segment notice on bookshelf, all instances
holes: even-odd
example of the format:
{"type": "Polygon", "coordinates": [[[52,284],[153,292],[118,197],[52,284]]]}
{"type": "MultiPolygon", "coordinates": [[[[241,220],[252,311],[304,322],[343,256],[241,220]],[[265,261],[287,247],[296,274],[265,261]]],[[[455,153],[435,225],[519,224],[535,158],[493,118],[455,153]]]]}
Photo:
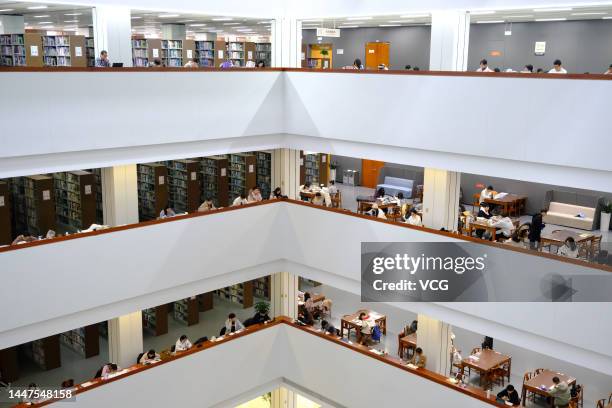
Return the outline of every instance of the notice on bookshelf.
{"type": "Polygon", "coordinates": [[[74,171],[70,172],[64,172],[54,173],[55,199],[57,222],[66,230],[72,232],[88,228],[92,224],[96,222],[96,197],[93,193],[93,187],[96,181],[94,174],[86,171],[74,171]]]}
{"type": "Polygon", "coordinates": [[[227,169],[229,164],[228,159],[222,156],[200,157],[200,170],[202,187],[200,201],[212,200],[216,207],[227,207],[229,204],[229,180],[227,176],[227,169]]]}
{"type": "Polygon", "coordinates": [[[216,292],[219,297],[230,301],[236,303],[243,305],[243,308],[248,308],[253,306],[253,281],[250,281],[235,285],[234,285],[217,290],[216,292]]]}
{"type": "Polygon", "coordinates": [[[149,163],[145,164],[138,164],[137,168],[139,215],[140,221],[144,221],[158,218],[161,211],[168,202],[169,195],[168,187],[165,182],[168,172],[167,168],[164,164],[154,163],[149,163]]]}

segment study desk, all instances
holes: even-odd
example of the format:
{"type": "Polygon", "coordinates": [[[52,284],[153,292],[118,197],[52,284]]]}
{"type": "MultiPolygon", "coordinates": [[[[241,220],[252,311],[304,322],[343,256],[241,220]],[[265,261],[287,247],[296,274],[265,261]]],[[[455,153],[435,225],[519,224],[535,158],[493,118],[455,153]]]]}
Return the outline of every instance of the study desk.
{"type": "Polygon", "coordinates": [[[591,255],[593,248],[593,242],[596,236],[592,233],[586,232],[577,232],[570,230],[562,229],[560,230],[556,230],[550,233],[541,233],[541,242],[542,246],[554,246],[558,248],[564,245],[565,239],[572,237],[578,246],[579,247],[586,247],[587,255],[591,255]]]}
{"type": "MultiPolygon", "coordinates": [[[[358,210],[357,212],[362,214],[368,211],[372,208],[375,203],[377,203],[378,199],[372,196],[367,197],[357,197],[358,210]]],[[[396,203],[389,203],[387,204],[378,204],[379,209],[383,210],[394,207],[398,207],[396,203]]]]}
{"type": "MultiPolygon", "coordinates": [[[[525,195],[514,194],[508,193],[504,197],[498,198],[488,198],[483,201],[487,203],[501,208],[502,215],[507,216],[520,216],[523,211],[526,207],[527,196],[525,195]]],[[[478,207],[480,203],[480,193],[476,193],[473,195],[474,201],[474,206],[478,207]]]]}
{"type": "MultiPolygon", "coordinates": [[[[321,302],[326,299],[325,295],[319,294],[311,294],[311,298],[314,304],[320,303],[321,302]]],[[[305,302],[303,298],[303,295],[298,295],[298,306],[301,306],[305,304],[305,302]]]]}
{"type": "Polygon", "coordinates": [[[483,386],[483,378],[485,389],[489,385],[493,378],[493,374],[495,370],[507,364],[508,368],[506,373],[509,382],[510,381],[511,369],[511,357],[489,349],[484,349],[477,353],[464,358],[461,363],[461,374],[464,374],[465,367],[468,367],[480,373],[479,385],[483,386]]]}
{"type": "MultiPolygon", "coordinates": [[[[400,342],[399,354],[401,359],[403,359],[404,355],[404,350],[409,351],[410,349],[414,350],[417,346],[417,333],[413,333],[403,337],[399,340],[400,342]]],[[[408,357],[408,352],[407,355],[408,357]]]]}
{"type": "MultiPolygon", "coordinates": [[[[477,230],[484,230],[490,234],[492,242],[497,240],[497,234],[496,234],[498,227],[489,224],[489,220],[484,220],[482,221],[474,219],[476,220],[471,221],[465,229],[469,235],[467,236],[472,236],[473,232],[477,230]]],[[[517,219],[512,221],[515,229],[517,229],[519,225],[519,220],[517,219]]]]}
{"type": "Polygon", "coordinates": [[[576,383],[576,379],[568,375],[550,370],[545,370],[524,383],[523,382],[522,393],[522,405],[525,406],[526,397],[528,391],[551,399],[550,406],[554,408],[554,399],[550,397],[549,389],[553,386],[552,378],[556,376],[562,381],[564,381],[570,386],[576,383]]]}
{"type": "Polygon", "coordinates": [[[360,310],[353,314],[343,316],[341,320],[341,325],[340,336],[343,337],[344,330],[347,329],[347,338],[350,337],[350,332],[353,328],[357,333],[361,327],[361,323],[358,318],[359,318],[360,313],[365,312],[369,317],[368,321],[374,325],[378,325],[382,333],[386,336],[386,316],[373,311],[367,310],[360,310]]]}

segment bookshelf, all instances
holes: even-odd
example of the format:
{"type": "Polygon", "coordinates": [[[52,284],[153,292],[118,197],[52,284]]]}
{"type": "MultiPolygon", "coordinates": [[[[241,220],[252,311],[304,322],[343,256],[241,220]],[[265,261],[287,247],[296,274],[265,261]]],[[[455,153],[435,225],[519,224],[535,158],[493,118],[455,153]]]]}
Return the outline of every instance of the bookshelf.
{"type": "Polygon", "coordinates": [[[32,176],[19,177],[11,179],[11,189],[13,200],[13,211],[15,222],[15,234],[20,234],[24,233],[36,236],[42,236],[46,234],[49,229],[55,230],[56,226],[54,186],[53,178],[45,175],[34,175],[32,176]]]}
{"type": "Polygon", "coordinates": [[[259,151],[254,153],[256,157],[256,182],[257,186],[261,189],[262,196],[265,200],[269,198],[272,190],[271,186],[272,180],[272,166],[271,164],[272,156],[271,152],[259,151]]]}
{"type": "Polygon", "coordinates": [[[172,160],[164,162],[167,168],[168,176],[168,182],[169,204],[177,213],[182,212],[196,212],[199,206],[201,197],[201,184],[198,175],[200,168],[200,162],[193,160],[172,160]]]}
{"type": "Polygon", "coordinates": [[[253,280],[253,292],[256,297],[271,300],[270,289],[270,276],[266,276],[253,280]]]}
{"type": "Polygon", "coordinates": [[[95,177],[92,173],[85,171],[74,171],[70,172],[59,172],[53,174],[55,190],[55,202],[57,222],[67,230],[73,232],[87,228],[96,221],[96,206],[95,177]]]}
{"type": "Polygon", "coordinates": [[[103,209],[102,186],[102,169],[98,168],[89,170],[94,176],[95,193],[96,209],[95,222],[100,225],[104,225],[103,209]]]}
{"type": "Polygon", "coordinates": [[[214,293],[212,292],[208,292],[203,294],[198,295],[199,305],[199,312],[203,312],[214,309],[213,308],[213,303],[214,293]]]}
{"type": "Polygon", "coordinates": [[[26,66],[26,56],[24,34],[5,34],[0,36],[0,66],[26,66]]]}
{"type": "Polygon", "coordinates": [[[42,36],[43,52],[43,60],[45,66],[71,66],[70,36],[61,36],[42,36]]]}
{"type": "Polygon", "coordinates": [[[205,200],[212,200],[216,207],[227,207],[229,203],[228,165],[229,163],[227,158],[221,156],[201,157],[200,164],[200,171],[202,176],[201,203],[205,200]]]}
{"type": "Polygon", "coordinates": [[[261,60],[264,61],[266,67],[271,67],[271,43],[256,43],[255,48],[255,60],[257,61],[261,60]]]}
{"type": "Polygon", "coordinates": [[[157,163],[149,163],[145,164],[138,164],[137,168],[139,215],[140,221],[144,221],[158,218],[161,211],[168,202],[168,188],[167,181],[168,171],[165,165],[157,163]]]}
{"type": "Polygon", "coordinates": [[[307,64],[309,68],[322,69],[332,69],[333,67],[332,55],[333,55],[333,44],[309,44],[309,56],[307,60],[307,64]]]}
{"type": "Polygon", "coordinates": [[[95,61],[96,57],[95,52],[95,47],[94,38],[92,37],[86,37],[85,40],[85,45],[87,62],[87,66],[90,67],[95,67],[95,61]]]}
{"type": "Polygon", "coordinates": [[[215,47],[214,49],[215,41],[195,41],[195,57],[198,58],[199,65],[202,67],[215,67],[215,47]]]}
{"type": "Polygon", "coordinates": [[[188,326],[194,325],[199,323],[199,304],[197,297],[190,297],[192,298],[183,299],[173,303],[173,313],[174,319],[188,326]]]}
{"type": "Polygon", "coordinates": [[[318,154],[306,154],[304,157],[304,162],[305,176],[303,184],[307,182],[314,184],[319,184],[319,159],[318,154]]]}
{"type": "Polygon", "coordinates": [[[147,39],[132,39],[132,49],[133,67],[148,67],[149,65],[148,47],[149,47],[147,39]]]}
{"type": "Polygon", "coordinates": [[[215,53],[215,58],[214,65],[215,67],[219,67],[224,61],[227,55],[227,43],[223,40],[216,40],[215,43],[214,47],[215,53]]]}
{"type": "Polygon", "coordinates": [[[162,335],[168,333],[168,306],[165,304],[152,308],[146,309],[142,311],[143,325],[143,329],[148,330],[156,336],[162,335]]]}
{"type": "Polygon", "coordinates": [[[99,331],[98,324],[94,324],[88,326],[65,332],[60,335],[60,339],[61,343],[75,351],[86,358],[89,358],[98,355],[100,350],[99,345],[99,339],[100,335],[99,331]]]}
{"type": "Polygon", "coordinates": [[[256,186],[256,156],[249,154],[229,154],[229,203],[231,204],[235,198],[239,196],[241,192],[248,194],[248,191],[256,186]]]}
{"type": "Polygon", "coordinates": [[[233,66],[238,67],[245,67],[245,42],[228,42],[228,54],[233,66]]]}
{"type": "Polygon", "coordinates": [[[109,335],[108,330],[108,321],[104,321],[98,324],[99,332],[99,336],[105,339],[108,339],[109,335]]]}
{"type": "Polygon", "coordinates": [[[25,40],[26,62],[26,66],[31,67],[43,67],[44,63],[42,44],[42,36],[38,33],[27,33],[23,35],[25,40]]]}
{"type": "Polygon", "coordinates": [[[183,47],[183,40],[161,40],[161,55],[162,61],[166,67],[183,67],[183,59],[182,55],[183,47]]]}
{"type": "Polygon", "coordinates": [[[253,281],[250,281],[235,285],[234,285],[217,290],[216,292],[219,297],[230,301],[236,303],[243,305],[243,308],[248,308],[253,306],[253,281]]]}
{"type": "Polygon", "coordinates": [[[19,377],[19,367],[17,347],[11,347],[0,350],[0,372],[2,375],[2,380],[8,383],[15,382],[19,377]]]}
{"type": "Polygon", "coordinates": [[[25,354],[44,370],[47,371],[61,366],[60,353],[60,341],[59,339],[60,335],[54,335],[42,339],[36,340],[30,343],[26,344],[24,348],[25,354]]]}
{"type": "Polygon", "coordinates": [[[4,181],[0,181],[0,245],[7,245],[11,244],[12,240],[12,233],[11,202],[8,183],[4,181]]]}

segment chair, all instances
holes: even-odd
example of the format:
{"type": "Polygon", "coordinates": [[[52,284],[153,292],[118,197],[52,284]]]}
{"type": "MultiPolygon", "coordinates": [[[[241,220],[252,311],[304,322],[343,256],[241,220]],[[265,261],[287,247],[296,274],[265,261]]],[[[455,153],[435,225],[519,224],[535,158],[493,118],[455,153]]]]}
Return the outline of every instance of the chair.
{"type": "MultiPolygon", "coordinates": [[[[479,347],[475,347],[477,348],[473,348],[470,354],[470,355],[474,355],[480,352],[481,352],[482,349],[479,347]]],[[[468,365],[467,369],[468,371],[468,378],[470,378],[471,374],[471,369],[468,365]]]]}
{"type": "Polygon", "coordinates": [[[597,259],[597,255],[600,253],[601,249],[601,244],[602,236],[600,235],[598,236],[594,236],[592,240],[590,254],[590,259],[594,261],[595,260],[597,259]]]}
{"type": "Polygon", "coordinates": [[[534,376],[536,376],[542,373],[544,370],[543,368],[539,368],[534,371],[534,376]]]}
{"type": "Polygon", "coordinates": [[[602,400],[598,400],[596,407],[597,408],[605,408],[605,399],[600,399],[602,400]]]}
{"type": "Polygon", "coordinates": [[[321,302],[321,312],[322,316],[327,316],[331,318],[332,312],[332,307],[333,303],[331,299],[327,298],[321,302]]]}
{"type": "Polygon", "coordinates": [[[331,203],[333,208],[341,208],[342,204],[341,191],[337,191],[337,193],[331,194],[330,193],[331,203]]]}
{"type": "Polygon", "coordinates": [[[580,385],[576,385],[576,396],[572,397],[570,401],[570,407],[577,408],[583,408],[584,404],[584,386],[580,385]]]}
{"type": "MultiPolygon", "coordinates": [[[[529,372],[527,372],[524,374],[523,381],[523,386],[524,388],[524,384],[529,381],[533,378],[533,373],[529,372]]],[[[525,395],[525,399],[529,401],[530,397],[533,402],[535,399],[535,393],[534,393],[527,391],[525,395]]]]}

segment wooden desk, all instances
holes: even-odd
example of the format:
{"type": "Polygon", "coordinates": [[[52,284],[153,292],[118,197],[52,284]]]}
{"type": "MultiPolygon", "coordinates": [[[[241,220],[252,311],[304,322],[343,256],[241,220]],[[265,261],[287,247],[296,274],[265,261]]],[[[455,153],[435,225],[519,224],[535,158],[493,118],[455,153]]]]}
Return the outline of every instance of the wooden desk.
{"type": "Polygon", "coordinates": [[[573,238],[578,247],[586,247],[587,253],[587,258],[592,252],[593,243],[595,236],[594,234],[587,232],[577,232],[563,229],[561,230],[556,230],[550,233],[541,233],[541,242],[542,246],[548,245],[549,246],[556,246],[558,248],[562,246],[567,238],[573,238]]]}
{"type": "MultiPolygon", "coordinates": [[[[552,378],[556,376],[562,381],[564,381],[570,386],[576,383],[576,379],[568,375],[550,370],[544,370],[543,372],[532,378],[528,381],[523,383],[522,392],[522,405],[525,406],[526,396],[528,391],[534,393],[541,395],[547,398],[550,397],[549,389],[553,386],[552,378]],[[544,385],[545,389],[540,388],[544,385]]],[[[554,408],[554,399],[551,398],[550,406],[554,408]]]]}
{"type": "MultiPolygon", "coordinates": [[[[314,304],[316,304],[323,301],[326,298],[325,295],[319,294],[311,294],[311,300],[312,298],[314,304]]],[[[298,295],[298,306],[301,306],[305,304],[304,299],[303,301],[303,296],[298,295]]]]}
{"type": "MultiPolygon", "coordinates": [[[[403,337],[399,340],[400,344],[400,358],[402,358],[403,360],[404,354],[404,350],[409,351],[410,349],[414,350],[417,346],[417,333],[413,333],[403,337]]],[[[408,352],[407,355],[408,357],[408,352]]]]}
{"type": "Polygon", "coordinates": [[[368,321],[374,324],[379,326],[383,334],[386,335],[386,316],[373,311],[367,310],[361,310],[351,315],[346,315],[342,317],[341,321],[341,325],[340,336],[343,337],[343,333],[346,328],[347,332],[347,337],[350,337],[350,332],[353,328],[357,332],[361,327],[361,323],[358,319],[360,313],[365,312],[369,317],[368,321]]]}
{"type": "Polygon", "coordinates": [[[484,387],[487,388],[492,379],[493,371],[501,367],[506,364],[508,364],[508,374],[507,372],[508,381],[510,381],[511,367],[511,357],[489,349],[485,349],[477,353],[469,356],[463,359],[461,363],[461,373],[464,374],[465,367],[469,367],[474,370],[480,373],[479,385],[483,386],[483,378],[484,380],[484,387]]]}
{"type": "MultiPolygon", "coordinates": [[[[527,196],[523,195],[513,194],[509,193],[502,198],[494,199],[496,198],[488,198],[483,201],[487,203],[501,208],[502,215],[507,216],[520,216],[523,211],[526,207],[527,196]]],[[[473,196],[474,203],[474,207],[478,208],[480,203],[480,193],[475,193],[473,196]]]]}
{"type": "MultiPolygon", "coordinates": [[[[494,241],[497,239],[496,234],[498,228],[489,224],[488,220],[483,221],[475,220],[470,222],[468,226],[464,229],[468,232],[468,236],[472,236],[473,232],[477,230],[484,230],[491,235],[491,240],[494,241]]],[[[519,224],[519,219],[513,220],[513,224],[515,229],[517,229],[519,224]]]]}
{"type": "MultiPolygon", "coordinates": [[[[373,197],[371,197],[366,200],[362,199],[361,200],[357,199],[358,207],[358,213],[362,214],[370,210],[372,207],[377,201],[378,200],[373,197]]],[[[387,209],[393,207],[397,207],[397,203],[390,203],[388,204],[380,204],[379,203],[378,208],[382,210],[387,209]]]]}

